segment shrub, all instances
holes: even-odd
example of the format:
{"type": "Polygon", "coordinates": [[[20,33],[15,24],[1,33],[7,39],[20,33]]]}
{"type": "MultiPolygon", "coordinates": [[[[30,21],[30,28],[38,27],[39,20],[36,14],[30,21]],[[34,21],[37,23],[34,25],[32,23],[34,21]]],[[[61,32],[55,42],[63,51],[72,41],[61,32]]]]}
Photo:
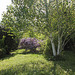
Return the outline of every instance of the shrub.
{"type": "Polygon", "coordinates": [[[1,58],[6,54],[6,50],[3,48],[1,49],[0,50],[0,58],[1,58]]]}
{"type": "Polygon", "coordinates": [[[4,50],[0,49],[0,57],[3,55],[3,51],[4,50]]]}
{"type": "Polygon", "coordinates": [[[75,51],[75,31],[71,34],[70,39],[67,43],[64,48],[65,50],[74,51],[75,51]]]}
{"type": "Polygon", "coordinates": [[[4,40],[2,39],[0,39],[0,49],[4,47],[4,40]]]}
{"type": "Polygon", "coordinates": [[[9,53],[11,50],[14,50],[17,49],[18,46],[18,40],[15,39],[17,37],[13,33],[8,33],[9,32],[9,29],[2,28],[0,27],[0,49],[2,49],[3,50],[2,52],[5,50],[7,50],[4,53],[6,52],[6,54],[9,54],[9,53]],[[4,50],[3,49],[4,49],[4,50]]]}
{"type": "Polygon", "coordinates": [[[11,36],[6,36],[5,40],[4,38],[4,43],[7,54],[9,54],[10,51],[13,50],[17,49],[18,45],[18,40],[16,43],[15,37],[11,36]]]}
{"type": "Polygon", "coordinates": [[[46,58],[50,58],[48,57],[52,56],[52,51],[51,42],[49,38],[46,40],[46,42],[44,48],[44,52],[43,53],[46,58]]]}
{"type": "Polygon", "coordinates": [[[27,49],[25,50],[30,49],[31,51],[35,51],[37,47],[40,47],[42,45],[38,42],[41,42],[35,38],[26,38],[28,39],[24,38],[22,39],[21,40],[19,45],[21,46],[18,48],[23,49],[27,49]]]}

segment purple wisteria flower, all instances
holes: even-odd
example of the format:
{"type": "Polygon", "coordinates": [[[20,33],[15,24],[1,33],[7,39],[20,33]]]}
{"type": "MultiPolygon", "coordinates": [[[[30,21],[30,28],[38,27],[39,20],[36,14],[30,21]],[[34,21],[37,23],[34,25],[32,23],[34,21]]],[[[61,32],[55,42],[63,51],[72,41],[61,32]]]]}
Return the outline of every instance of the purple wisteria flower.
{"type": "Polygon", "coordinates": [[[27,49],[25,50],[29,49],[32,50],[36,50],[37,47],[41,47],[40,41],[35,38],[29,38],[25,39],[27,38],[22,38],[20,41],[19,46],[20,44],[20,49],[27,49]]]}

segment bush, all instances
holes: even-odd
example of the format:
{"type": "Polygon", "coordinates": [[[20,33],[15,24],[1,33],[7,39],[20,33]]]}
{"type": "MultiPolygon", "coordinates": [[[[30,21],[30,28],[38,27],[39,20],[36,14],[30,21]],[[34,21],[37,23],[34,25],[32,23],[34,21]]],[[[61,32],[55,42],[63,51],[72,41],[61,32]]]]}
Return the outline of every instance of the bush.
{"type": "Polygon", "coordinates": [[[10,51],[13,50],[17,49],[18,45],[18,41],[16,40],[15,39],[13,36],[6,36],[5,40],[4,38],[4,43],[6,51],[6,54],[9,54],[10,51]]]}
{"type": "Polygon", "coordinates": [[[13,50],[17,49],[18,45],[18,42],[16,42],[15,37],[13,40],[11,36],[9,36],[10,38],[7,37],[0,39],[0,49],[3,49],[1,50],[5,49],[6,51],[4,53],[6,52],[6,54],[11,54],[9,53],[12,49],[13,50]]]}
{"type": "Polygon", "coordinates": [[[3,55],[3,51],[4,50],[0,49],[0,57],[3,55]]]}
{"type": "Polygon", "coordinates": [[[14,39],[17,37],[12,33],[8,33],[9,31],[9,29],[1,28],[0,26],[0,49],[2,49],[1,52],[3,55],[2,51],[3,52],[7,54],[9,54],[10,51],[13,50],[17,49],[18,45],[18,40],[14,39]]]}
{"type": "Polygon", "coordinates": [[[0,49],[4,47],[4,40],[2,39],[0,39],[0,49]]]}
{"type": "Polygon", "coordinates": [[[18,48],[23,49],[27,49],[25,50],[30,49],[31,51],[35,51],[37,47],[40,47],[42,45],[38,42],[40,41],[35,38],[26,38],[28,39],[24,38],[22,39],[21,40],[19,45],[21,46],[18,48]]]}
{"type": "Polygon", "coordinates": [[[44,52],[43,53],[46,58],[50,58],[48,57],[52,56],[52,51],[51,42],[49,38],[48,38],[45,44],[44,48],[44,52]]]}
{"type": "Polygon", "coordinates": [[[65,50],[74,51],[75,51],[75,31],[71,34],[70,39],[67,43],[64,48],[65,50]]]}
{"type": "Polygon", "coordinates": [[[6,50],[3,48],[1,49],[0,50],[0,58],[1,58],[6,54],[6,50]]]}

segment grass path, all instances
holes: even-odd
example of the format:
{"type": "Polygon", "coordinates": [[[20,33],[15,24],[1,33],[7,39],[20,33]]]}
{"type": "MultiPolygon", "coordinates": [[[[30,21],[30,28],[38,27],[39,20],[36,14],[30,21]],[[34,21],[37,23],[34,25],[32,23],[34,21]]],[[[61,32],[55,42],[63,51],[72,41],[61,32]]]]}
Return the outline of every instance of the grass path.
{"type": "Polygon", "coordinates": [[[65,52],[63,56],[66,60],[64,61],[49,61],[44,58],[42,54],[24,54],[24,50],[17,50],[12,53],[15,53],[11,56],[9,56],[3,59],[0,59],[0,75],[75,75],[75,58],[74,60],[75,56],[75,53],[71,52],[66,52],[68,53],[65,52]]]}

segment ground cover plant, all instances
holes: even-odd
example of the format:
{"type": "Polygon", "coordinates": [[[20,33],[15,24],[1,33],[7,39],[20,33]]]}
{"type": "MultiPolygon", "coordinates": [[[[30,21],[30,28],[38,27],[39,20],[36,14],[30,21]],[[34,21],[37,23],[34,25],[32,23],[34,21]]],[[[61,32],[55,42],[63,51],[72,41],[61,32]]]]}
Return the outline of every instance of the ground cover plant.
{"type": "Polygon", "coordinates": [[[74,63],[75,61],[74,56],[75,58],[75,53],[71,52],[72,51],[68,52],[70,51],[64,52],[63,53],[63,57],[65,58],[64,62],[63,60],[59,61],[55,61],[49,60],[51,61],[46,60],[42,54],[30,54],[32,53],[26,54],[23,52],[26,50],[22,49],[20,49],[15,51],[14,51],[12,55],[5,58],[0,59],[0,75],[75,75],[75,63],[74,63]]]}

